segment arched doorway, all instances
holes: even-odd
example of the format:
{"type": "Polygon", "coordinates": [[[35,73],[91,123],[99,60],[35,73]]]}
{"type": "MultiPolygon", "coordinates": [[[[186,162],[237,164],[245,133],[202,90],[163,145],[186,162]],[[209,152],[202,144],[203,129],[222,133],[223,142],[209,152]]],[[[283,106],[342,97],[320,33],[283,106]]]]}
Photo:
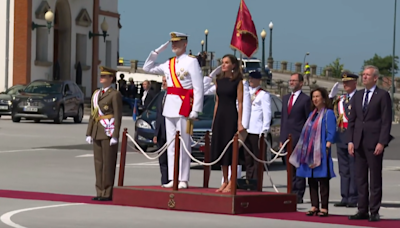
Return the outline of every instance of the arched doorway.
{"type": "Polygon", "coordinates": [[[54,25],[54,37],[53,60],[53,79],[71,80],[71,20],[71,13],[70,6],[68,0],[57,0],[54,13],[55,14],[54,25]]]}

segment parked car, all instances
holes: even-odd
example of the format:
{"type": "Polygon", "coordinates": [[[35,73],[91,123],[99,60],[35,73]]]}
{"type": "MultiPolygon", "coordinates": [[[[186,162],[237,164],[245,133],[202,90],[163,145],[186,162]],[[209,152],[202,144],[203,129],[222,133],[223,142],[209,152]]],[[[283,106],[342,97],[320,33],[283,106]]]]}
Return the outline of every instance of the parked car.
{"type": "Polygon", "coordinates": [[[15,98],[16,95],[20,93],[18,91],[24,88],[26,86],[22,85],[15,85],[5,91],[0,93],[0,116],[11,115],[12,109],[12,102],[15,98]]]}
{"type": "MultiPolygon", "coordinates": [[[[250,73],[254,71],[262,72],[262,64],[260,60],[256,58],[242,58],[242,68],[244,73],[250,73]]],[[[272,81],[272,71],[267,67],[269,66],[264,66],[264,68],[266,79],[267,84],[269,84],[270,85],[272,81]]],[[[237,59],[240,60],[240,58],[237,59]]]]}
{"type": "Polygon", "coordinates": [[[12,122],[20,122],[21,118],[38,122],[44,119],[49,119],[54,120],[55,123],[61,123],[69,117],[73,118],[75,123],[81,123],[84,115],[84,95],[80,88],[73,81],[59,81],[35,80],[29,84],[22,90],[19,91],[20,94],[16,95],[13,101],[12,116],[12,122]]]}
{"type": "MultiPolygon", "coordinates": [[[[153,100],[149,105],[148,109],[144,111],[142,115],[139,116],[135,124],[135,139],[143,150],[147,150],[147,148],[155,146],[152,140],[154,136],[157,99],[162,99],[164,95],[164,91],[161,91],[153,100]]],[[[215,95],[206,95],[204,98],[203,112],[199,114],[198,119],[194,123],[192,139],[197,142],[203,138],[207,131],[211,131],[212,122],[215,104],[215,95]]],[[[273,116],[272,115],[271,127],[267,137],[267,139],[274,149],[278,151],[279,145],[282,100],[276,96],[271,94],[271,109],[273,116]]],[[[204,154],[202,150],[204,143],[200,143],[192,147],[192,155],[199,160],[204,160],[204,154]]],[[[274,155],[270,151],[266,151],[266,158],[270,160],[274,155]]]]}

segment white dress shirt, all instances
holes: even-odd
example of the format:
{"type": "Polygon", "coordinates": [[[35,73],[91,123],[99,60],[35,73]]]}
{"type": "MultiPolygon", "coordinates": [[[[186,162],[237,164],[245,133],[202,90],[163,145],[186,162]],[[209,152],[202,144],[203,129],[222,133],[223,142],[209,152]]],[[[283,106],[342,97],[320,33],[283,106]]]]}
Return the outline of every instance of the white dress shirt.
{"type": "MultiPolygon", "coordinates": [[[[368,104],[369,104],[374,92],[376,88],[376,85],[374,86],[369,90],[370,92],[368,94],[368,104]]],[[[364,93],[363,98],[362,105],[364,105],[365,97],[367,89],[364,89],[364,93]]]]}
{"type": "Polygon", "coordinates": [[[260,86],[255,88],[250,88],[250,93],[253,100],[251,104],[251,110],[250,115],[249,128],[247,129],[248,133],[253,134],[257,134],[261,135],[261,132],[265,134],[269,131],[270,127],[271,119],[271,98],[269,93],[263,90],[259,90],[260,86]]]}
{"type": "MultiPolygon", "coordinates": [[[[293,97],[293,101],[292,106],[293,107],[295,103],[301,92],[301,90],[299,90],[293,93],[292,91],[291,96],[294,95],[293,97]]],[[[290,98],[289,96],[288,105],[289,107],[290,98]]]]}
{"type": "Polygon", "coordinates": [[[143,106],[148,93],[148,90],[146,90],[143,92],[142,100],[142,104],[143,106]]]}

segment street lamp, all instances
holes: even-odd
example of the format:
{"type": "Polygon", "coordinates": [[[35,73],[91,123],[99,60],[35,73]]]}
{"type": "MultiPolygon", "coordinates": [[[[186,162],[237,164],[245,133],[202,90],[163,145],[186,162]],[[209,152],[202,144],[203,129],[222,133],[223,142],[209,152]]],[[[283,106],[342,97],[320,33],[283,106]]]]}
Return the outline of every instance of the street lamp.
{"type": "Polygon", "coordinates": [[[37,28],[43,27],[47,27],[48,28],[48,32],[50,33],[50,29],[53,27],[52,24],[54,17],[54,16],[53,12],[49,9],[45,14],[45,19],[47,23],[47,25],[41,25],[37,24],[34,22],[32,22],[32,31],[36,29],[37,28]]]}
{"type": "Polygon", "coordinates": [[[264,77],[265,71],[265,39],[267,34],[265,30],[263,29],[260,35],[261,35],[262,41],[262,71],[264,77]]]}
{"type": "Polygon", "coordinates": [[[268,67],[270,70],[273,68],[273,64],[274,60],[273,62],[272,51],[272,35],[273,25],[272,20],[269,24],[270,33],[270,37],[269,52],[268,63],[268,67]]]}
{"type": "Polygon", "coordinates": [[[201,40],[201,52],[205,51],[204,50],[204,40],[201,40]]]}
{"type": "Polygon", "coordinates": [[[307,56],[311,54],[308,52],[307,52],[304,57],[303,62],[303,68],[305,65],[305,61],[307,56]]]}
{"type": "Polygon", "coordinates": [[[204,33],[205,33],[205,50],[207,53],[208,49],[208,34],[209,32],[207,28],[204,33]]]}
{"type": "Polygon", "coordinates": [[[106,41],[106,37],[110,35],[108,34],[107,33],[108,29],[108,25],[106,21],[105,16],[101,25],[102,34],[95,34],[90,31],[89,32],[89,39],[93,38],[91,37],[99,36],[103,36],[104,40],[104,42],[106,41]]]}
{"type": "Polygon", "coordinates": [[[396,120],[395,119],[395,111],[394,98],[395,82],[394,78],[395,80],[395,44],[396,26],[396,20],[397,4],[397,0],[395,0],[394,5],[394,19],[393,38],[393,44],[392,63],[392,70],[391,68],[392,74],[391,98],[392,100],[392,121],[396,120]]]}

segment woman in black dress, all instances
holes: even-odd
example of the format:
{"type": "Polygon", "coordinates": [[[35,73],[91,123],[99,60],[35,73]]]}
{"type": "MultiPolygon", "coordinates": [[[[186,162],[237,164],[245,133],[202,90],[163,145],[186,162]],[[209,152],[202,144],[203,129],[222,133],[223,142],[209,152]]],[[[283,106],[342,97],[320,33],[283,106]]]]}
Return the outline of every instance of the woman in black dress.
{"type": "MultiPolygon", "coordinates": [[[[239,62],[235,56],[229,54],[222,57],[222,73],[218,75],[215,85],[216,87],[216,98],[212,131],[211,152],[212,160],[214,161],[219,158],[226,146],[238,131],[244,130],[242,123],[243,97],[243,77],[239,67],[239,62]]],[[[219,163],[222,167],[224,181],[220,188],[216,192],[230,192],[231,188],[228,178],[228,168],[232,162],[232,144],[222,158],[219,163]]]]}

